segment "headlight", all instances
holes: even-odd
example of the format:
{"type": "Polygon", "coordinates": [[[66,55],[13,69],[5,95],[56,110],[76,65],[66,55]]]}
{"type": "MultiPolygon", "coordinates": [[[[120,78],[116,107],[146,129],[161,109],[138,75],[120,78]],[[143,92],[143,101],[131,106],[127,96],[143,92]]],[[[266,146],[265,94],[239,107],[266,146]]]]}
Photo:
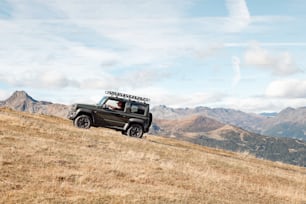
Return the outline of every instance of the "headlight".
{"type": "Polygon", "coordinates": [[[70,106],[70,110],[72,111],[76,109],[77,108],[77,104],[74,104],[70,106]]]}

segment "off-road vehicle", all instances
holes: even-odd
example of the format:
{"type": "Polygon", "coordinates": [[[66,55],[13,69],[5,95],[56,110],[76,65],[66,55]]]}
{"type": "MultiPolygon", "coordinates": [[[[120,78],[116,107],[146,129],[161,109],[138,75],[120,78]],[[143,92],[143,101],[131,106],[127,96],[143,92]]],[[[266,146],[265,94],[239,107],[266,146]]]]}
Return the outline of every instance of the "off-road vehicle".
{"type": "Polygon", "coordinates": [[[69,110],[68,118],[73,121],[74,125],[79,128],[90,128],[91,126],[98,127],[104,127],[109,128],[120,131],[124,134],[130,136],[135,137],[142,138],[143,134],[148,132],[152,122],[152,115],[150,112],[149,103],[148,105],[149,99],[147,98],[111,91],[106,91],[107,95],[102,98],[99,103],[95,105],[83,104],[73,104],[70,111],[69,110]]]}

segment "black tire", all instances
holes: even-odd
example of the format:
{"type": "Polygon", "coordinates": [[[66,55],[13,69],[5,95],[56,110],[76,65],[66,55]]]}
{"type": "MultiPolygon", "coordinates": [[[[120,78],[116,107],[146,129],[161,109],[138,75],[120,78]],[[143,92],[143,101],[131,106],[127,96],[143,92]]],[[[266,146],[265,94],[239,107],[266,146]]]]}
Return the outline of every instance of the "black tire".
{"type": "Polygon", "coordinates": [[[131,124],[127,131],[127,135],[131,137],[142,138],[144,131],[143,132],[143,127],[141,125],[137,124],[131,124]]]}
{"type": "Polygon", "coordinates": [[[90,128],[91,124],[92,124],[91,119],[88,115],[81,115],[77,117],[74,121],[74,125],[79,128],[83,128],[87,129],[90,128]]]}

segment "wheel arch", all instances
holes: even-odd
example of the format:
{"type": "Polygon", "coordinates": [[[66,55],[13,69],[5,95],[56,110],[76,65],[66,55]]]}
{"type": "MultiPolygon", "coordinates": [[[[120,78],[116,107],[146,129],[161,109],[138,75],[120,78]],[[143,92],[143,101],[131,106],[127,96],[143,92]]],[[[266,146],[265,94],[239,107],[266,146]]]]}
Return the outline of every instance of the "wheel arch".
{"type": "Polygon", "coordinates": [[[92,111],[85,109],[78,109],[77,113],[75,117],[75,120],[78,116],[82,115],[86,115],[89,116],[93,124],[95,124],[95,121],[93,116],[92,111]]]}
{"type": "Polygon", "coordinates": [[[134,124],[138,124],[142,126],[142,127],[144,131],[144,121],[140,119],[135,118],[131,118],[127,124],[125,125],[124,130],[127,131],[130,126],[134,124]]]}

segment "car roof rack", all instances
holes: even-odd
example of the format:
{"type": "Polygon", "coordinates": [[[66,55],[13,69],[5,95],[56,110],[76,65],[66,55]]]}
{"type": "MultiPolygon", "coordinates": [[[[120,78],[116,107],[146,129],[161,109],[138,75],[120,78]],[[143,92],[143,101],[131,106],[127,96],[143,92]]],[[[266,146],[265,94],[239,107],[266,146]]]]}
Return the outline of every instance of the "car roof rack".
{"type": "Polygon", "coordinates": [[[128,99],[130,100],[134,100],[145,103],[150,101],[150,99],[148,98],[137,96],[132,95],[118,92],[112,91],[105,91],[105,95],[106,94],[117,97],[122,98],[128,99]]]}

